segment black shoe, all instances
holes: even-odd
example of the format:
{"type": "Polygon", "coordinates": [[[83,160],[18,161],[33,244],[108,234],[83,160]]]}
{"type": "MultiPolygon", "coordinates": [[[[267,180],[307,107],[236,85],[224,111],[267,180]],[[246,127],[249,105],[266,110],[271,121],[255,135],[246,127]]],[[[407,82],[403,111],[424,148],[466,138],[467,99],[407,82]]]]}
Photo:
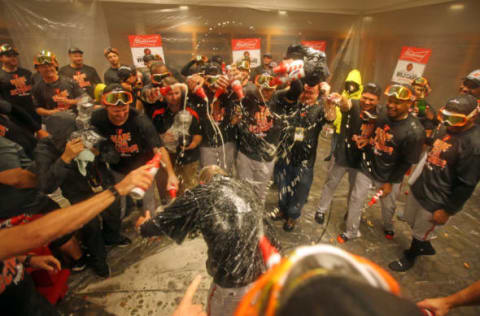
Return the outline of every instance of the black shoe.
{"type": "Polygon", "coordinates": [[[330,161],[332,157],[331,153],[330,155],[329,155],[323,159],[325,160],[323,161],[330,161]]]}
{"type": "Polygon", "coordinates": [[[390,269],[397,272],[404,272],[408,270],[413,267],[415,262],[415,258],[411,259],[406,258],[405,256],[401,258],[390,263],[389,266],[390,269]]]}
{"type": "Polygon", "coordinates": [[[286,222],[284,223],[283,227],[284,231],[289,232],[293,231],[296,225],[296,220],[291,218],[288,218],[286,222]]]}
{"type": "Polygon", "coordinates": [[[129,246],[132,242],[129,238],[123,235],[119,235],[119,237],[117,240],[113,241],[105,241],[105,245],[108,246],[117,246],[121,248],[129,246]]]}
{"type": "Polygon", "coordinates": [[[268,215],[273,221],[277,221],[286,219],[285,216],[283,212],[278,209],[280,208],[274,208],[268,215]]]}
{"type": "Polygon", "coordinates": [[[82,257],[77,260],[73,261],[73,262],[71,266],[71,271],[76,272],[80,272],[86,269],[86,255],[83,255],[82,257]]]}
{"type": "Polygon", "coordinates": [[[91,268],[92,268],[96,275],[97,275],[103,278],[109,278],[111,274],[111,270],[109,264],[104,261],[102,262],[100,262],[90,263],[91,268]]]}
{"type": "Polygon", "coordinates": [[[321,225],[323,225],[325,220],[325,214],[321,212],[317,211],[315,214],[314,218],[317,223],[321,225]]]}

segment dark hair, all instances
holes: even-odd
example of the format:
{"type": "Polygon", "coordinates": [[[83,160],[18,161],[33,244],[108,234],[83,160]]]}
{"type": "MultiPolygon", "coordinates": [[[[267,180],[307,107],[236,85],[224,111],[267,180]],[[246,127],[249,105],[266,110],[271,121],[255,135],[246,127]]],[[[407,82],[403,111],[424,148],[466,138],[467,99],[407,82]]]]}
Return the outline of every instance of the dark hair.
{"type": "Polygon", "coordinates": [[[379,98],[381,97],[382,93],[381,87],[378,85],[372,82],[368,82],[363,88],[363,92],[361,93],[370,93],[377,96],[379,98]]]}
{"type": "Polygon", "coordinates": [[[300,44],[291,44],[287,49],[286,58],[289,59],[289,58],[294,59],[303,59],[304,55],[304,47],[300,44]]]}

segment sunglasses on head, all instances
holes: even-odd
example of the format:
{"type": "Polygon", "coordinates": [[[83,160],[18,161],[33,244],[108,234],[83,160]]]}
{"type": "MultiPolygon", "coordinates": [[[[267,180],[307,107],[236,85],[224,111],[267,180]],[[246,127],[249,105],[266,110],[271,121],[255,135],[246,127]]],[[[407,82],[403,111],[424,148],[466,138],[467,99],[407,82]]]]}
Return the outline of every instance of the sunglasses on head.
{"type": "Polygon", "coordinates": [[[104,104],[108,106],[120,106],[130,104],[133,102],[133,97],[131,93],[127,91],[112,91],[103,95],[102,99],[104,104]]]}
{"type": "Polygon", "coordinates": [[[467,124],[468,121],[474,116],[478,113],[478,107],[474,109],[471,113],[467,115],[450,111],[442,107],[439,111],[437,117],[438,115],[438,120],[447,126],[461,127],[467,124]]]}
{"type": "Polygon", "coordinates": [[[395,84],[388,87],[385,91],[385,95],[391,97],[389,96],[394,96],[397,100],[407,101],[411,100],[412,96],[412,92],[407,88],[403,86],[395,84]]]}

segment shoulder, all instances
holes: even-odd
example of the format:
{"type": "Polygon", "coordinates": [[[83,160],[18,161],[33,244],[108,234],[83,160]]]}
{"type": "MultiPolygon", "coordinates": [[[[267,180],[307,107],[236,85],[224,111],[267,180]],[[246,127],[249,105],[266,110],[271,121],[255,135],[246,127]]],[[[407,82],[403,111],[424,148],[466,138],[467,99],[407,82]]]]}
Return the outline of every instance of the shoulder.
{"type": "Polygon", "coordinates": [[[64,66],[59,69],[59,73],[64,73],[68,71],[70,67],[71,66],[68,65],[64,66]]]}
{"type": "Polygon", "coordinates": [[[108,120],[107,112],[106,109],[103,108],[95,110],[92,114],[91,119],[92,126],[93,125],[97,126],[100,125],[107,120],[108,120]]]}

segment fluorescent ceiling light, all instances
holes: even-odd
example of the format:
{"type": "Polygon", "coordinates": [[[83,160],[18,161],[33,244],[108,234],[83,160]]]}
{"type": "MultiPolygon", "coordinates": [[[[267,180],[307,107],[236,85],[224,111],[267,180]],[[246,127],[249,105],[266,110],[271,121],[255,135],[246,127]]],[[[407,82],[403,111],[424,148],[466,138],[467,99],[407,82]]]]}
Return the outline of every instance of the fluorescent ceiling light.
{"type": "Polygon", "coordinates": [[[463,10],[465,6],[463,5],[465,4],[457,3],[459,4],[454,4],[450,5],[450,10],[456,11],[461,10],[463,10]]]}
{"type": "Polygon", "coordinates": [[[188,10],[189,8],[189,7],[185,5],[183,5],[179,6],[179,9],[182,10],[188,10]]]}
{"type": "Polygon", "coordinates": [[[279,10],[278,13],[280,15],[286,15],[287,13],[287,11],[283,10],[279,10]]]}

